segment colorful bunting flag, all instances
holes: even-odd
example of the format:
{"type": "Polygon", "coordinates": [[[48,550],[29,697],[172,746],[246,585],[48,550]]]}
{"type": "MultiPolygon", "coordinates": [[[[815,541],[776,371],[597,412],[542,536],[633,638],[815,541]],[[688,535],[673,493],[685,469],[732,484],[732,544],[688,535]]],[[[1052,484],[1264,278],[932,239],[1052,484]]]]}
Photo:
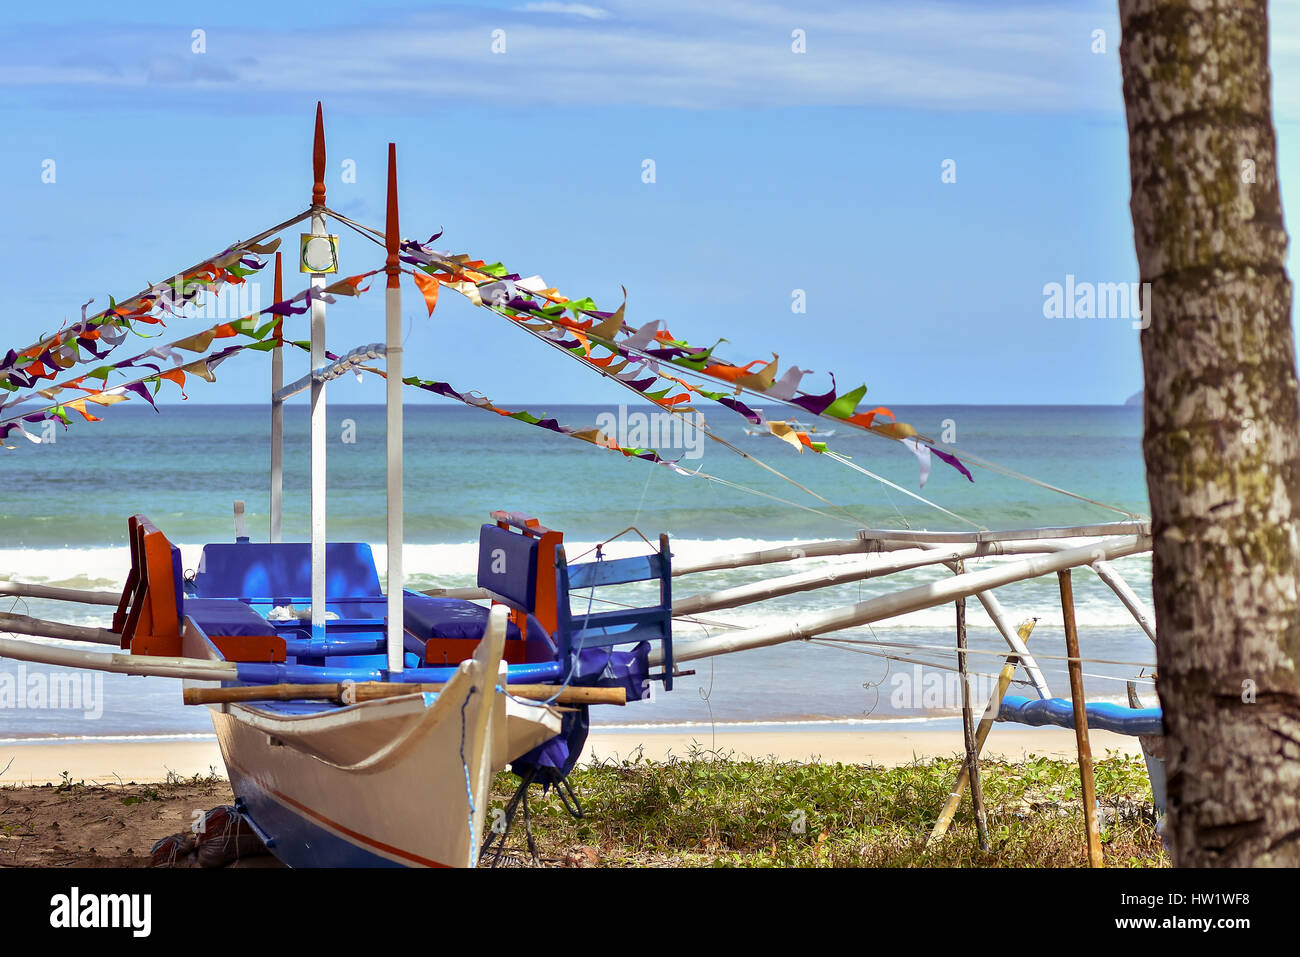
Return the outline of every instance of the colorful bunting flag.
{"type": "MultiPolygon", "coordinates": [[[[615,312],[600,312],[590,298],[571,300],[559,295],[536,275],[525,280],[499,263],[488,265],[462,254],[451,254],[409,241],[403,244],[403,261],[418,267],[411,272],[423,291],[430,275],[437,274],[439,285],[447,285],[479,305],[485,305],[570,351],[574,356],[638,392],[657,405],[679,411],[695,411],[689,404],[691,394],[700,395],[733,410],[755,425],[763,425],[763,417],[749,406],[724,392],[708,390],[662,373],[657,364],[658,360],[731,384],[737,393],[746,391],[779,400],[815,415],[824,415],[893,440],[912,439],[921,446],[916,430],[882,406],[864,413],[856,410],[868,390],[864,384],[840,395],[833,372],[829,391],[818,395],[799,390],[800,380],[811,371],[794,366],[779,377],[779,356],[737,365],[713,356],[722,340],[707,349],[692,347],[687,341],[675,338],[658,319],[635,329],[625,325],[626,289],[623,302],[615,312]],[[667,379],[685,391],[675,392],[658,381],[667,379]],[[887,414],[889,422],[876,421],[887,414]]],[[[946,453],[938,457],[973,481],[971,474],[956,457],[946,453]]]]}

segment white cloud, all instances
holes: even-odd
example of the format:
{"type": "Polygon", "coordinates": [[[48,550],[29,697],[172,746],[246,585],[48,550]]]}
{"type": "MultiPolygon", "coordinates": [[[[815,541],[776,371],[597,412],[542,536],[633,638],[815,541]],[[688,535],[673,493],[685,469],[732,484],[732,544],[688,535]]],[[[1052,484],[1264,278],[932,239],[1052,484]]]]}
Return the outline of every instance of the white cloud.
{"type": "MultiPolygon", "coordinates": [[[[61,103],[86,95],[142,106],[228,91],[244,109],[259,110],[278,93],[327,94],[334,103],[349,100],[381,105],[385,96],[431,105],[452,100],[476,104],[661,106],[698,109],[818,106],[875,106],[906,109],[1122,113],[1118,60],[1119,28],[1114,0],[1067,2],[924,0],[843,4],[818,0],[787,6],[755,0],[663,0],[651,6],[627,0],[602,0],[602,6],[537,0],[513,9],[455,6],[322,27],[209,29],[208,54],[190,54],[188,34],[173,26],[61,26],[44,39],[36,27],[11,27],[0,41],[0,88],[14,98],[61,103]],[[492,54],[492,31],[506,32],[507,53],[492,54]],[[1106,53],[1091,53],[1093,30],[1107,34],[1106,53]],[[791,33],[805,30],[807,53],[792,52],[791,33]]],[[[1300,15],[1285,4],[1273,7],[1273,53],[1278,117],[1300,116],[1300,39],[1300,15]]]]}
{"type": "Polygon", "coordinates": [[[574,3],[552,2],[548,0],[541,2],[534,2],[526,3],[516,9],[523,12],[538,13],[551,13],[565,15],[571,15],[596,20],[605,19],[611,16],[607,10],[583,4],[574,3]]]}

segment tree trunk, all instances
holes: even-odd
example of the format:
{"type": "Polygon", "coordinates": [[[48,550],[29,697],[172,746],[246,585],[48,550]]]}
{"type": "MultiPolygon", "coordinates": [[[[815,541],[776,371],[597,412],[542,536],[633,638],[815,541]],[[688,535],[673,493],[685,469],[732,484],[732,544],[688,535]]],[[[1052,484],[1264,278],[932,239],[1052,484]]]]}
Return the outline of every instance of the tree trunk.
{"type": "Polygon", "coordinates": [[[1300,621],[1297,511],[1300,507],[1300,411],[1275,136],[1272,124],[1266,0],[1118,0],[1123,34],[1120,52],[1129,136],[1134,236],[1142,283],[1149,283],[1149,326],[1141,334],[1145,389],[1145,453],[1154,533],[1153,593],[1158,622],[1158,692],[1164,712],[1168,778],[1167,834],[1177,866],[1300,866],[1300,621]]]}

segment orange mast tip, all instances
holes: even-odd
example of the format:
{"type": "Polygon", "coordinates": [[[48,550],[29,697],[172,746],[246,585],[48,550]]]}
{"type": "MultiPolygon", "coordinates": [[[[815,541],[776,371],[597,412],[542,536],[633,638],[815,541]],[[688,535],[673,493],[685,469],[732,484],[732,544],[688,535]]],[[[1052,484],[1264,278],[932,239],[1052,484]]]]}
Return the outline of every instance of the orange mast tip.
{"type": "Polygon", "coordinates": [[[322,105],[318,100],[316,113],[313,155],[313,167],[314,181],[312,193],[312,206],[323,206],[325,202],[326,192],[324,180],[326,160],[322,105]]]}
{"type": "Polygon", "coordinates": [[[395,288],[399,285],[400,266],[399,255],[400,237],[397,196],[396,152],[394,143],[389,143],[388,152],[388,185],[385,244],[387,251],[386,270],[389,288],[395,288]]]}

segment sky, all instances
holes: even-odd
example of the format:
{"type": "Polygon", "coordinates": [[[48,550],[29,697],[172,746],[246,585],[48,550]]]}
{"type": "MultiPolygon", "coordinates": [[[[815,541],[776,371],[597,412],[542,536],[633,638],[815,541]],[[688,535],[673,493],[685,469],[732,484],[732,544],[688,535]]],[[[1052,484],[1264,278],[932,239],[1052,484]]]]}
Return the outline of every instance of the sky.
{"type": "MultiPolygon", "coordinates": [[[[1142,386],[1134,317],[1045,317],[1048,284],[1136,282],[1115,2],[1015,0],[888,2],[524,2],[379,5],[286,2],[195,5],[147,0],[126,5],[72,2],[8,10],[0,30],[0,218],[0,345],[22,347],[77,316],[87,299],[100,309],[305,209],[310,199],[312,122],[318,98],[326,110],[328,204],[352,218],[382,226],[386,143],[397,143],[403,233],[422,240],[443,228],[438,246],[543,277],[563,294],[614,309],[627,289],[627,322],[662,320],[675,336],[703,346],[725,337],[727,359],[770,358],[816,371],[804,388],[868,384],[867,404],[1118,404],[1142,386]]],[[[621,402],[627,395],[498,318],[445,292],[432,319],[410,285],[405,287],[406,371],[541,411],[546,403],[621,402]]],[[[1300,4],[1272,5],[1272,67],[1284,203],[1291,223],[1300,171],[1300,4]]],[[[249,352],[221,366],[216,385],[194,384],[189,402],[259,402],[268,392],[269,362],[249,352]]],[[[336,353],[383,338],[383,296],[374,292],[329,308],[328,346],[336,353]]],[[[341,228],[340,270],[347,275],[381,266],[382,251],[341,228]]],[[[332,401],[382,401],[382,386],[342,378],[329,387],[332,401]]],[[[204,326],[171,323],[166,341],[204,326]]],[[[307,372],[303,357],[289,357],[289,377],[307,372]]],[[[288,271],[285,286],[296,291],[306,279],[288,271]]]]}

